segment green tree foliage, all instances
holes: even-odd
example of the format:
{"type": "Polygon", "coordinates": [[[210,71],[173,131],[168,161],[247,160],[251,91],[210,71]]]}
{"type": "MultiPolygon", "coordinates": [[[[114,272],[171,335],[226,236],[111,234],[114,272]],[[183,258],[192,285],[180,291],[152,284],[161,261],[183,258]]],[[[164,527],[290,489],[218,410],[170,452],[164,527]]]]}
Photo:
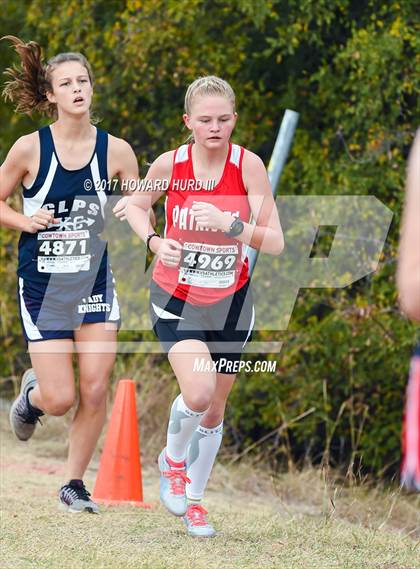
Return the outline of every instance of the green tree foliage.
{"type": "MultiPolygon", "coordinates": [[[[367,466],[375,473],[394,473],[398,463],[402,404],[410,351],[415,341],[416,330],[398,313],[395,283],[395,265],[407,153],[419,120],[416,78],[419,74],[419,32],[415,1],[392,2],[341,0],[290,0],[233,0],[145,0],[70,0],[63,4],[47,0],[33,0],[4,6],[0,17],[2,31],[38,41],[49,57],[60,51],[83,51],[95,69],[95,110],[102,127],[126,139],[135,147],[144,174],[147,164],[162,151],[179,145],[186,137],[181,118],[185,87],[199,75],[216,74],[230,81],[236,91],[239,117],[235,140],[260,154],[268,162],[284,108],[294,108],[301,116],[290,159],[282,179],[280,193],[298,195],[374,195],[394,212],[394,219],[378,271],[344,290],[301,290],[289,328],[280,338],[286,343],[277,359],[280,367],[275,375],[241,377],[232,396],[228,421],[232,441],[241,449],[281,426],[265,443],[276,459],[283,457],[320,459],[327,451],[330,462],[367,466]],[[308,415],[297,421],[292,420],[309,411],[308,415]]],[[[1,230],[3,336],[2,375],[13,375],[21,365],[22,346],[16,314],[14,269],[16,237],[13,232],[1,230]]],[[[1,106],[1,157],[21,133],[40,126],[39,116],[31,120],[14,115],[10,106],[1,106]]],[[[4,67],[13,61],[11,50],[2,41],[0,59],[4,67]]],[[[279,339],[278,333],[263,331],[259,339],[279,339]]]]}

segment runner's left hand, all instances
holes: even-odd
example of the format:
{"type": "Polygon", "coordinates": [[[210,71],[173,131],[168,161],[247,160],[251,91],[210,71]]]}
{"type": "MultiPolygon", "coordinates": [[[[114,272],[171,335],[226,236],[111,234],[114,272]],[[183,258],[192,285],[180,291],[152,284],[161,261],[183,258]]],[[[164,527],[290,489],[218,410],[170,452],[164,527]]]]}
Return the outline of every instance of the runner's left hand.
{"type": "Polygon", "coordinates": [[[218,229],[227,232],[234,219],[229,213],[220,210],[212,204],[205,202],[200,202],[194,201],[192,206],[191,211],[197,223],[197,226],[201,228],[218,229]]]}

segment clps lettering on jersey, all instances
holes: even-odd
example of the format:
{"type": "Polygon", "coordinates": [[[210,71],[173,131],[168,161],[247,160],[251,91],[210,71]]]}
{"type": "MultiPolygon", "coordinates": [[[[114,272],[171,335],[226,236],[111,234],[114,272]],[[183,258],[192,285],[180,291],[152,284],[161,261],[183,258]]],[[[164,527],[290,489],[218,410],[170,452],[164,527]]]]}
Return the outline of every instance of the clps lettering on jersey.
{"type": "Polygon", "coordinates": [[[167,191],[165,206],[165,237],[176,240],[182,244],[181,260],[177,268],[167,268],[158,260],[153,273],[153,279],[158,285],[169,293],[193,304],[209,304],[217,302],[241,288],[248,280],[248,260],[244,254],[242,243],[225,235],[222,230],[198,227],[191,208],[196,201],[208,202],[222,211],[247,221],[251,215],[246,190],[242,177],[242,163],[244,148],[230,143],[225,165],[220,182],[211,184],[211,190],[204,184],[198,188],[194,174],[191,152],[192,145],[184,145],[175,150],[172,178],[167,191]],[[182,186],[185,191],[179,191],[180,180],[186,181],[182,186]]]}

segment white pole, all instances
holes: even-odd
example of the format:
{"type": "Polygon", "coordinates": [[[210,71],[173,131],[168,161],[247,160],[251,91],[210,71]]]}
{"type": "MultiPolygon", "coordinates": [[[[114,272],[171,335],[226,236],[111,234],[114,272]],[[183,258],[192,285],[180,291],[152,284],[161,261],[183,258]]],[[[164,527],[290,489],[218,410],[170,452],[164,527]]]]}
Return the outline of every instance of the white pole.
{"type": "MultiPolygon", "coordinates": [[[[270,182],[273,196],[275,197],[277,188],[287,157],[289,153],[299,117],[299,113],[291,110],[287,109],[284,115],[269,164],[268,169],[268,175],[270,182]]],[[[249,274],[252,275],[258,255],[258,251],[248,246],[247,253],[249,261],[249,274]]]]}

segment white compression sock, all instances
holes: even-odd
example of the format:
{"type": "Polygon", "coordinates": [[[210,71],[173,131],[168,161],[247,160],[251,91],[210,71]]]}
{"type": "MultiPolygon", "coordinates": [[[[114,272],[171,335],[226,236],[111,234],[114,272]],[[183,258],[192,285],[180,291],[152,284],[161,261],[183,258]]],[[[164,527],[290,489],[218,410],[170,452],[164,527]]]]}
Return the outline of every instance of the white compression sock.
{"type": "Polygon", "coordinates": [[[187,462],[188,466],[187,475],[192,482],[186,486],[186,493],[189,500],[198,501],[202,499],[213,465],[222,441],[223,433],[223,420],[218,426],[211,428],[207,428],[199,426],[193,435],[187,452],[188,454],[187,462]]]}
{"type": "Polygon", "coordinates": [[[205,412],[197,412],[193,411],[187,407],[181,394],[179,394],[172,404],[167,434],[167,443],[166,452],[169,458],[176,462],[180,462],[185,460],[187,447],[205,412]]]}

